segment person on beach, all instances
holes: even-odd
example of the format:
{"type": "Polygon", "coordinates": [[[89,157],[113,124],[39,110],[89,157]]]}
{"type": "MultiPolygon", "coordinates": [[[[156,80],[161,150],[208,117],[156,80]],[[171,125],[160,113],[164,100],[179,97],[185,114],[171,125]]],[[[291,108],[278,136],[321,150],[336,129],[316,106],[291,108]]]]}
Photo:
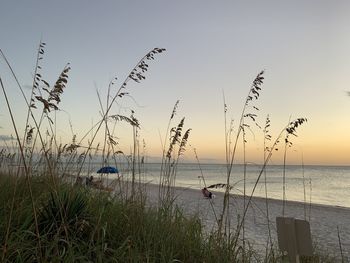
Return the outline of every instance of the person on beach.
{"type": "Polygon", "coordinates": [[[212,199],[213,195],[212,196],[212,192],[211,192],[205,187],[201,190],[205,198],[212,199]]]}

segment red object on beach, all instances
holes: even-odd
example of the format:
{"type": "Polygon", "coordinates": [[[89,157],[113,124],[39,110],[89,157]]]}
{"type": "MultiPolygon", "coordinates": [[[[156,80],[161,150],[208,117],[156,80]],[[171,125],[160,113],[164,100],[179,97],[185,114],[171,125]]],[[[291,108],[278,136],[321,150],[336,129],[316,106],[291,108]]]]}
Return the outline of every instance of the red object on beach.
{"type": "Polygon", "coordinates": [[[203,195],[204,195],[205,198],[207,198],[211,199],[212,198],[212,194],[206,187],[201,190],[203,195]]]}

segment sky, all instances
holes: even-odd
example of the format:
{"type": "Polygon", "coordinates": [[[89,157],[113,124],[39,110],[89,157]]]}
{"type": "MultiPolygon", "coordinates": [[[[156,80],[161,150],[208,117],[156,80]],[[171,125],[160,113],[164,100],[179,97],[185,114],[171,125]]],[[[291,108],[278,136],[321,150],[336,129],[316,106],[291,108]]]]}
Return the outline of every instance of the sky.
{"type": "MultiPolygon", "coordinates": [[[[348,77],[350,69],[350,1],[299,0],[293,1],[214,1],[204,0],[190,1],[140,1],[65,1],[16,1],[2,0],[0,12],[0,47],[10,62],[27,96],[30,96],[37,49],[41,39],[46,44],[41,73],[46,81],[54,83],[67,62],[71,67],[67,87],[61,97],[60,109],[55,116],[57,134],[62,143],[70,142],[74,133],[78,140],[102,117],[97,90],[105,107],[109,81],[118,78],[111,91],[113,95],[135,65],[147,52],[156,47],[165,48],[166,52],[160,54],[150,63],[146,78],[142,83],[128,85],[129,96],[118,99],[110,114],[130,115],[132,109],[141,125],[140,139],[145,141],[145,150],[150,157],[159,157],[171,113],[176,100],[180,101],[173,127],[185,116],[185,128],[191,128],[191,134],[184,160],[194,160],[193,147],[201,162],[223,162],[225,157],[224,96],[227,107],[227,123],[232,119],[236,131],[244,103],[252,82],[260,70],[265,70],[265,79],[258,101],[254,102],[259,109],[257,121],[262,127],[268,114],[271,120],[271,134],[274,139],[288,121],[300,117],[306,117],[309,121],[298,130],[298,137],[293,138],[293,147],[288,149],[287,162],[293,164],[350,165],[350,103],[348,77]]],[[[25,129],[26,105],[7,66],[0,58],[0,76],[4,84],[20,133],[25,129]]],[[[263,132],[255,128],[247,132],[246,161],[260,164],[263,157],[263,132]]],[[[8,139],[14,132],[2,92],[0,98],[0,137],[3,143],[11,143],[8,139]]],[[[129,153],[132,145],[132,128],[125,124],[118,124],[115,128],[120,150],[129,153]]],[[[280,164],[282,160],[282,144],[271,160],[271,164],[280,164]]],[[[242,161],[242,143],[239,143],[237,163],[242,161]]],[[[97,141],[104,137],[100,134],[97,141]]]]}

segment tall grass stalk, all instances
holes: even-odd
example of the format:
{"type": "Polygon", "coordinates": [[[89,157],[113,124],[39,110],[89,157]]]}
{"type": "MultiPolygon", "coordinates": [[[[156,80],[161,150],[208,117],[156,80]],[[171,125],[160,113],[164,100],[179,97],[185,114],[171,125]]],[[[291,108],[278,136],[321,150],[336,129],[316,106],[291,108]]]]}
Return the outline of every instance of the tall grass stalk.
{"type": "MultiPolygon", "coordinates": [[[[29,163],[32,164],[33,155],[38,137],[40,138],[41,135],[40,130],[45,116],[48,121],[48,123],[51,133],[51,138],[50,143],[54,142],[56,148],[50,147],[52,146],[42,148],[48,153],[53,154],[57,157],[59,156],[58,149],[58,144],[56,138],[56,134],[55,130],[51,125],[55,125],[56,128],[56,112],[58,109],[58,105],[60,101],[60,95],[65,87],[68,79],[67,73],[71,70],[68,62],[62,70],[55,84],[50,91],[48,90],[50,87],[49,83],[42,78],[41,74],[37,73],[35,79],[31,97],[35,95],[34,90],[38,90],[39,95],[34,97],[39,101],[43,103],[43,107],[39,121],[34,120],[36,124],[37,131],[34,138],[30,152],[29,163]],[[43,82],[46,87],[42,88],[48,95],[46,99],[45,99],[41,90],[38,84],[39,81],[43,82]],[[54,111],[55,121],[50,118],[49,112],[53,110],[54,111]],[[56,101],[56,105],[53,103],[50,101],[56,101]],[[53,153],[57,152],[57,154],[53,153]],[[47,150],[44,149],[47,148],[47,150]]],[[[53,158],[47,158],[47,164],[52,175],[57,175],[56,166],[56,162],[51,159],[53,158]]],[[[36,110],[35,102],[33,98],[31,98],[31,103],[29,107],[28,111],[32,112],[32,108],[36,110]]],[[[40,52],[44,53],[43,47],[40,52]]],[[[48,142],[48,138],[44,141],[48,142]]],[[[43,59],[40,56],[39,59],[43,59]]]]}
{"type": "MultiPolygon", "coordinates": [[[[54,163],[52,157],[53,152],[52,149],[52,141],[55,137],[54,132],[51,138],[51,142],[47,145],[48,141],[44,141],[40,128],[44,112],[49,121],[52,121],[47,114],[51,110],[58,110],[58,104],[60,101],[60,95],[62,94],[67,82],[68,76],[67,74],[70,69],[69,65],[65,67],[59,77],[54,86],[49,90],[50,86],[37,71],[37,70],[42,68],[37,62],[43,58],[45,43],[41,42],[39,46],[38,57],[37,56],[36,68],[30,102],[29,103],[18,80],[11,66],[2,51],[2,54],[15,79],[18,86],[21,91],[28,109],[28,111],[35,125],[37,131],[36,136],[38,135],[41,142],[43,155],[50,175],[52,185],[51,183],[47,186],[53,189],[53,193],[57,195],[57,189],[55,189],[57,185],[55,176],[56,172],[52,169],[56,167],[53,166],[54,163]],[[35,90],[39,90],[40,96],[35,96],[36,99],[42,103],[43,109],[39,124],[34,115],[32,109],[36,107],[34,98],[35,90]],[[43,97],[39,88],[39,81],[45,84],[47,88],[42,88],[48,95],[46,99],[43,97]]],[[[33,197],[30,175],[31,169],[29,167],[24,154],[24,150],[18,137],[18,142],[25,167],[25,173],[31,198],[33,197]]],[[[41,258],[41,240],[38,228],[37,212],[36,211],[34,200],[33,200],[32,207],[33,210],[36,233],[40,249],[39,258],[41,258]]],[[[29,117],[27,120],[25,132],[27,141],[33,130],[33,128],[27,132],[29,117]]],[[[30,151],[29,161],[31,162],[34,151],[30,151]]],[[[34,150],[35,141],[32,145],[34,150]]],[[[50,123],[51,132],[53,130],[50,123]]],[[[63,217],[62,212],[59,216],[63,217]]],[[[57,203],[61,206],[60,202],[57,203]]],[[[57,142],[56,144],[56,150],[57,148],[57,142]]],[[[10,111],[10,106],[8,105],[10,111]]]]}
{"type": "MultiPolygon", "coordinates": [[[[247,170],[246,155],[246,142],[247,144],[246,138],[246,134],[244,128],[243,129],[242,135],[243,143],[243,211],[245,210],[246,206],[246,174],[247,170]]],[[[242,230],[243,248],[244,251],[245,249],[245,221],[243,221],[242,230]]]]}
{"type": "Polygon", "coordinates": [[[305,118],[298,118],[288,124],[287,126],[283,128],[275,140],[272,146],[268,152],[267,158],[266,158],[257,178],[254,184],[252,191],[250,195],[246,206],[244,210],[242,218],[238,226],[236,238],[234,244],[237,245],[238,237],[244,223],[245,218],[249,207],[252,201],[252,198],[255,192],[257,186],[263,173],[273,154],[273,151],[275,151],[280,140],[283,134],[284,133],[296,136],[296,131],[298,127],[307,121],[307,119],[305,118]]]}
{"type": "MultiPolygon", "coordinates": [[[[203,182],[205,188],[209,187],[207,186],[205,178],[203,172],[196,149],[194,147],[193,149],[193,153],[194,151],[195,158],[197,162],[199,170],[200,170],[201,176],[202,177],[200,177],[203,182]]],[[[215,217],[215,221],[218,225],[219,223],[218,218],[214,207],[213,200],[210,198],[208,199],[214,216],[215,217]]]]}
{"type": "MultiPolygon", "coordinates": [[[[114,164],[117,168],[117,162],[115,153],[117,152],[115,148],[116,147],[117,143],[113,138],[113,132],[110,131],[108,124],[108,119],[104,119],[105,125],[105,135],[103,143],[101,159],[101,166],[105,166],[108,164],[107,161],[111,155],[114,162],[114,164]],[[106,148],[106,144],[107,146],[107,151],[106,148]],[[112,151],[112,155],[111,153],[110,151],[112,151]]],[[[97,95],[99,102],[102,115],[104,115],[104,110],[100,95],[98,91],[97,90],[97,95]]],[[[114,80],[109,83],[108,93],[106,101],[107,101],[107,106],[109,105],[110,89],[113,84],[114,84],[114,80]]],[[[112,120],[119,121],[122,117],[115,115],[116,116],[111,116],[112,120]]],[[[130,118],[127,123],[131,124],[134,128],[134,125],[138,125],[138,122],[133,122],[130,118]]],[[[121,186],[120,177],[118,177],[117,182],[118,180],[119,192],[120,194],[121,192],[121,186]]],[[[108,181],[108,173],[107,175],[107,183],[108,181]]],[[[129,118],[122,116],[126,119],[128,119],[129,118]]],[[[102,181],[102,176],[101,179],[102,181]]]]}
{"type": "Polygon", "coordinates": [[[39,62],[42,58],[42,56],[44,52],[44,47],[46,44],[42,42],[42,40],[41,39],[38,47],[34,71],[33,81],[32,86],[31,93],[29,101],[30,101],[30,105],[28,107],[25,125],[23,138],[22,143],[24,146],[25,138],[27,137],[27,133],[29,128],[29,119],[31,112],[32,104],[34,100],[34,90],[37,85],[36,86],[37,80],[36,80],[38,72],[38,71],[41,67],[39,66],[39,62]]]}
{"type": "Polygon", "coordinates": [[[285,212],[286,196],[286,160],[288,144],[288,140],[289,139],[285,138],[284,148],[283,157],[283,166],[282,183],[282,203],[283,201],[282,210],[282,214],[283,218],[285,216],[285,212]]]}
{"type": "Polygon", "coordinates": [[[162,161],[160,180],[159,189],[159,201],[162,207],[170,207],[174,200],[174,190],[178,164],[180,157],[184,154],[189,137],[191,129],[187,129],[184,133],[184,124],[185,118],[182,118],[178,125],[170,130],[169,136],[167,137],[169,141],[169,145],[167,151],[164,151],[163,157],[164,161],[162,161]]]}
{"type": "MultiPolygon", "coordinates": [[[[266,256],[269,254],[267,250],[270,250],[272,254],[272,257],[274,257],[273,252],[274,254],[273,247],[273,242],[271,232],[270,220],[269,209],[268,189],[267,186],[267,168],[265,168],[264,171],[264,179],[265,197],[266,215],[267,219],[268,237],[266,252],[266,256]]],[[[269,116],[270,115],[267,115],[264,128],[263,130],[264,136],[264,141],[263,139],[264,144],[263,161],[264,163],[267,157],[266,155],[269,150],[269,148],[267,145],[267,141],[271,141],[271,136],[269,132],[270,123],[271,123],[269,116]]],[[[267,257],[266,260],[267,262],[267,257]]]]}
{"type": "Polygon", "coordinates": [[[179,100],[177,100],[173,108],[172,112],[168,121],[166,132],[164,136],[164,141],[162,144],[162,156],[159,181],[158,198],[158,200],[160,203],[163,197],[163,186],[165,183],[165,177],[164,173],[166,162],[167,155],[166,154],[167,147],[168,135],[170,130],[170,126],[172,121],[176,114],[179,102],[179,100]]]}
{"type": "Polygon", "coordinates": [[[311,218],[312,202],[312,183],[311,176],[309,176],[309,187],[310,191],[309,202],[309,222],[311,222],[311,218]]]}
{"type": "Polygon", "coordinates": [[[145,79],[144,72],[148,71],[148,65],[145,61],[154,59],[154,55],[159,54],[166,50],[162,48],[155,48],[149,52],[138,61],[135,66],[129,74],[122,83],[122,84],[116,92],[103,115],[102,120],[98,122],[96,130],[89,144],[84,157],[81,165],[78,171],[77,176],[79,176],[82,170],[87,155],[91,149],[95,139],[104,121],[104,119],[108,118],[108,115],[115,101],[119,98],[121,98],[128,94],[125,90],[126,90],[128,82],[132,80],[137,83],[145,79]]]}
{"type": "MultiPolygon", "coordinates": [[[[23,91],[22,85],[20,83],[13,69],[5,55],[2,50],[0,50],[2,56],[10,70],[12,75],[15,79],[16,83],[19,88],[27,107],[28,107],[29,111],[38,133],[44,157],[49,168],[49,172],[51,176],[54,185],[55,185],[55,181],[52,169],[51,170],[51,165],[46,148],[45,143],[40,130],[39,125],[32,111],[33,106],[32,105],[33,100],[29,102],[26,97],[23,91]]],[[[28,169],[25,173],[29,173],[28,169]]],[[[52,104],[51,104],[51,106],[56,106],[52,104]]],[[[35,83],[35,85],[39,85],[37,84],[35,83]]]]}
{"type": "Polygon", "coordinates": [[[302,154],[302,168],[303,188],[304,205],[304,220],[307,220],[307,208],[306,191],[305,176],[304,167],[304,163],[303,152],[302,154]]]}
{"type": "MultiPolygon", "coordinates": [[[[232,126],[228,131],[227,126],[227,106],[224,91],[223,92],[224,112],[224,118],[225,146],[225,154],[226,168],[227,184],[228,186],[230,182],[229,178],[228,178],[231,172],[230,164],[231,156],[231,140],[232,126]]],[[[218,222],[218,231],[221,236],[222,229],[222,225],[224,218],[225,207],[223,210],[220,215],[220,218],[218,222]]],[[[224,207],[227,203],[228,204],[226,210],[227,214],[229,214],[229,203],[228,205],[229,200],[225,200],[229,198],[230,197],[226,197],[226,195],[227,188],[225,189],[224,204],[223,202],[224,207]]],[[[225,221],[225,234],[227,230],[227,228],[226,230],[227,225],[225,221]]]]}
{"type": "MultiPolygon", "coordinates": [[[[41,254],[41,244],[40,235],[38,227],[37,214],[34,201],[31,185],[30,178],[28,173],[28,169],[27,164],[25,159],[23,147],[17,130],[17,126],[15,122],[11,107],[2,80],[1,76],[0,78],[0,82],[2,90],[11,119],[12,125],[14,129],[16,136],[17,141],[20,149],[20,153],[22,158],[23,164],[25,168],[25,174],[27,181],[29,191],[30,195],[33,212],[34,217],[35,221],[36,236],[37,238],[39,250],[39,258],[41,259],[42,255],[41,254]]],[[[9,228],[7,228],[7,232],[5,236],[6,236],[4,247],[7,247],[7,243],[8,235],[9,228]]],[[[5,257],[6,249],[5,249],[3,253],[3,258],[5,257]]],[[[10,226],[11,222],[11,221],[7,222],[10,226]]],[[[15,193],[16,186],[14,189],[14,195],[15,193]]],[[[12,218],[12,210],[11,213],[11,220],[12,218]]],[[[13,206],[11,206],[12,208],[13,210],[13,206]]]]}
{"type": "Polygon", "coordinates": [[[337,226],[337,230],[338,240],[339,246],[341,257],[342,263],[346,261],[345,260],[343,254],[342,244],[340,235],[339,226],[337,226]]]}
{"type": "MultiPolygon", "coordinates": [[[[223,209],[219,221],[219,228],[218,230],[221,234],[224,220],[225,220],[225,227],[229,220],[228,216],[230,193],[230,184],[231,174],[236,154],[237,145],[242,131],[245,125],[245,118],[249,117],[255,121],[256,114],[252,113],[245,113],[251,101],[258,99],[263,81],[264,77],[263,78],[264,71],[261,71],[255,78],[246,98],[242,111],[239,123],[237,132],[232,149],[229,149],[229,158],[227,155],[225,159],[229,160],[227,172],[225,194],[224,192],[223,209]]],[[[257,110],[257,108],[253,105],[253,109],[257,110]]],[[[225,117],[226,115],[226,106],[225,108],[225,117]]],[[[227,142],[227,139],[224,140],[227,142]]]]}
{"type": "MultiPolygon", "coordinates": [[[[133,131],[133,144],[132,161],[132,182],[131,197],[134,198],[135,192],[135,184],[136,168],[137,144],[137,127],[134,126],[132,127],[133,131]]],[[[133,113],[132,111],[131,119],[134,119],[133,113]]]]}

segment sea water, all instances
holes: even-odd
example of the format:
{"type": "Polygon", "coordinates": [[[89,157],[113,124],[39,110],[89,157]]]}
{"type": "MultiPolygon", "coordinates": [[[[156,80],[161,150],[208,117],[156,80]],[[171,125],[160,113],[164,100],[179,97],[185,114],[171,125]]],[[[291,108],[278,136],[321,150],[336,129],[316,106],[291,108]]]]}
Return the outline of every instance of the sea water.
{"type": "MultiPolygon", "coordinates": [[[[263,166],[259,165],[233,165],[230,178],[230,185],[233,187],[230,193],[237,194],[243,194],[250,195],[256,182],[258,182],[254,192],[254,196],[262,197],[266,197],[266,188],[268,198],[283,199],[283,174],[285,174],[285,196],[287,201],[296,201],[329,205],[336,206],[350,207],[350,166],[322,166],[306,165],[303,167],[300,165],[273,165],[267,166],[265,171],[261,172],[263,166]]],[[[227,166],[224,164],[197,164],[183,163],[176,166],[176,186],[198,189],[220,183],[227,184],[227,166]]],[[[142,176],[142,180],[151,183],[158,184],[161,166],[159,163],[146,164],[140,169],[142,176]]],[[[124,178],[130,179],[131,173],[124,170],[124,178]]],[[[211,191],[224,191],[224,189],[220,188],[211,191]]],[[[113,178],[112,174],[109,178],[113,178]]]]}

